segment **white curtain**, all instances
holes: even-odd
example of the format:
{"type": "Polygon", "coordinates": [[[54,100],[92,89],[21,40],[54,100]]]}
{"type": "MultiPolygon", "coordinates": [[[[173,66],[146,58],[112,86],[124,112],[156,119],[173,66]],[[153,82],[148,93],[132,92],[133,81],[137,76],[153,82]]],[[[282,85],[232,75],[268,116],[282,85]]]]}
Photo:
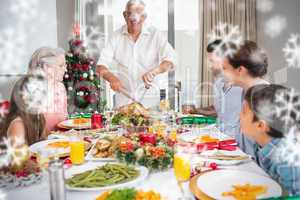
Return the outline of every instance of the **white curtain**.
{"type": "Polygon", "coordinates": [[[209,69],[207,58],[206,48],[209,42],[209,36],[220,23],[223,23],[232,26],[237,26],[240,32],[244,39],[255,41],[257,40],[257,36],[256,9],[256,0],[202,0],[200,4],[200,8],[202,16],[200,17],[202,29],[202,40],[200,40],[200,56],[202,61],[200,64],[200,80],[199,85],[201,86],[198,91],[200,95],[200,106],[207,106],[212,104],[212,74],[209,69]]]}

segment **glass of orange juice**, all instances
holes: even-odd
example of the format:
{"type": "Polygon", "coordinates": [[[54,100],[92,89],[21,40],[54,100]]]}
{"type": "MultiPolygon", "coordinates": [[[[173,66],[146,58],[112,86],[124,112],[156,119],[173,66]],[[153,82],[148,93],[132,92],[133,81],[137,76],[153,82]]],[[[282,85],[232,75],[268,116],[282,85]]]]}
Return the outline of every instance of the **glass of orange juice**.
{"type": "Polygon", "coordinates": [[[182,194],[182,197],[179,199],[186,200],[191,199],[190,197],[186,196],[185,195],[184,190],[182,184],[184,182],[189,181],[191,173],[191,165],[190,160],[191,156],[189,153],[183,152],[182,148],[181,148],[178,146],[175,147],[174,162],[174,171],[177,182],[179,187],[182,194]]]}
{"type": "Polygon", "coordinates": [[[85,147],[84,142],[81,138],[77,137],[74,137],[70,139],[70,158],[72,162],[72,164],[77,165],[83,164],[85,160],[85,147]]]}

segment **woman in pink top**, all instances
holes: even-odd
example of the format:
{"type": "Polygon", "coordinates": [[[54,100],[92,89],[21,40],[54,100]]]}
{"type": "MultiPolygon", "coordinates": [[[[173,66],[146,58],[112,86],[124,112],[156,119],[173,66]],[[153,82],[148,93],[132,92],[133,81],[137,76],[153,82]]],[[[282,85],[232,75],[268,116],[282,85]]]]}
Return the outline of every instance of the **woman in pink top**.
{"type": "Polygon", "coordinates": [[[64,50],[58,48],[56,49],[51,48],[47,47],[43,47],[37,50],[36,50],[31,59],[28,72],[29,74],[42,73],[46,78],[48,82],[48,88],[47,97],[44,99],[47,100],[47,107],[46,111],[44,115],[46,122],[46,130],[49,134],[49,132],[56,129],[56,125],[60,122],[66,119],[68,115],[67,110],[67,95],[65,87],[63,83],[63,78],[66,68],[65,54],[64,50]]]}

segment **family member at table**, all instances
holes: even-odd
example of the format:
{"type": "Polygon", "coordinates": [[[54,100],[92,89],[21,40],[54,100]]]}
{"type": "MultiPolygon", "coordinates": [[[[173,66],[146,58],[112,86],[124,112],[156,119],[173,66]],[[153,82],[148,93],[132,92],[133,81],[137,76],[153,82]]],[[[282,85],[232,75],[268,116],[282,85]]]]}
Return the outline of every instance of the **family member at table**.
{"type": "Polygon", "coordinates": [[[220,130],[226,134],[235,138],[240,132],[239,119],[239,115],[242,105],[241,98],[242,100],[242,88],[237,86],[233,86],[229,84],[229,82],[225,79],[223,74],[222,57],[218,55],[215,51],[218,46],[222,44],[222,40],[218,39],[211,43],[207,47],[208,59],[211,64],[211,70],[213,74],[214,79],[213,88],[213,93],[214,97],[213,102],[213,106],[197,109],[197,113],[205,115],[213,116],[217,116],[217,123],[220,130]]]}
{"type": "MultiPolygon", "coordinates": [[[[233,51],[236,48],[236,52],[232,55],[227,55],[223,60],[223,67],[224,75],[229,82],[233,85],[241,87],[243,90],[244,95],[248,89],[253,86],[261,84],[269,84],[263,77],[267,74],[268,61],[267,56],[263,50],[258,47],[256,43],[252,41],[247,40],[238,48],[230,45],[233,51]]],[[[253,156],[254,156],[254,141],[246,137],[242,134],[237,134],[236,138],[239,146],[243,151],[253,156]]],[[[241,110],[237,106],[236,109],[241,110]]],[[[243,99],[239,100],[243,102],[243,99]]]]}
{"type": "MultiPolygon", "coordinates": [[[[13,145],[21,145],[25,143],[29,145],[39,141],[45,137],[45,120],[44,115],[34,111],[34,110],[29,111],[25,108],[29,108],[28,101],[24,100],[22,91],[23,91],[27,84],[34,75],[26,75],[17,81],[12,91],[10,102],[10,108],[1,130],[1,138],[9,138],[13,145]]],[[[44,79],[41,76],[40,79],[44,79]]]]}
{"type": "MultiPolygon", "coordinates": [[[[281,92],[287,92],[289,91],[282,86],[272,84],[270,85],[258,85],[248,89],[245,98],[242,111],[240,116],[241,120],[241,127],[242,133],[253,139],[255,142],[255,152],[258,163],[273,179],[277,180],[288,193],[290,195],[300,195],[300,167],[298,163],[289,163],[280,157],[277,153],[282,154],[282,148],[289,148],[284,141],[288,136],[291,127],[297,127],[298,132],[300,127],[299,121],[294,124],[295,125],[290,124],[287,126],[284,116],[289,113],[282,113],[283,116],[278,116],[274,111],[278,106],[282,106],[276,100],[276,96],[281,92]]],[[[300,113],[300,108],[296,106],[292,109],[300,113]]],[[[291,115],[290,117],[297,121],[296,116],[291,115]]],[[[300,95],[297,96],[300,100],[300,95]]]]}
{"type": "Polygon", "coordinates": [[[44,114],[46,121],[47,132],[49,133],[50,131],[55,130],[57,124],[62,121],[66,119],[68,115],[67,108],[67,96],[65,87],[63,83],[63,77],[66,70],[65,51],[59,48],[55,48],[43,47],[35,51],[30,61],[29,66],[28,73],[33,74],[37,73],[41,71],[45,76],[48,82],[48,90],[47,97],[45,97],[45,102],[47,99],[47,109],[44,114]]]}
{"type": "Polygon", "coordinates": [[[126,9],[123,13],[126,24],[114,33],[106,46],[102,51],[98,63],[97,73],[106,80],[108,81],[112,90],[116,91],[116,106],[118,107],[126,104],[131,101],[119,92],[125,89],[138,100],[145,91],[145,87],[150,88],[146,93],[143,103],[146,107],[151,107],[159,105],[159,90],[162,85],[166,85],[167,81],[167,71],[173,69],[176,64],[176,58],[174,50],[168,42],[166,37],[162,33],[152,26],[145,24],[147,16],[144,2],[140,0],[129,0],[126,6],[126,9]],[[115,65],[115,69],[111,67],[115,65]]]}

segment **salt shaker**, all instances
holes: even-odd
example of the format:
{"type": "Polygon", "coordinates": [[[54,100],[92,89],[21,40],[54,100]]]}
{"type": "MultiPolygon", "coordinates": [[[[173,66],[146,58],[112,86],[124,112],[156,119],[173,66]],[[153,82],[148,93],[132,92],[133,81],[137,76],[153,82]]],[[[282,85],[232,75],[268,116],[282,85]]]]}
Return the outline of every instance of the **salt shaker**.
{"type": "Polygon", "coordinates": [[[48,169],[49,177],[50,195],[50,199],[53,200],[64,200],[66,199],[65,186],[64,179],[64,175],[63,162],[60,160],[55,159],[55,160],[50,161],[48,169]]]}

